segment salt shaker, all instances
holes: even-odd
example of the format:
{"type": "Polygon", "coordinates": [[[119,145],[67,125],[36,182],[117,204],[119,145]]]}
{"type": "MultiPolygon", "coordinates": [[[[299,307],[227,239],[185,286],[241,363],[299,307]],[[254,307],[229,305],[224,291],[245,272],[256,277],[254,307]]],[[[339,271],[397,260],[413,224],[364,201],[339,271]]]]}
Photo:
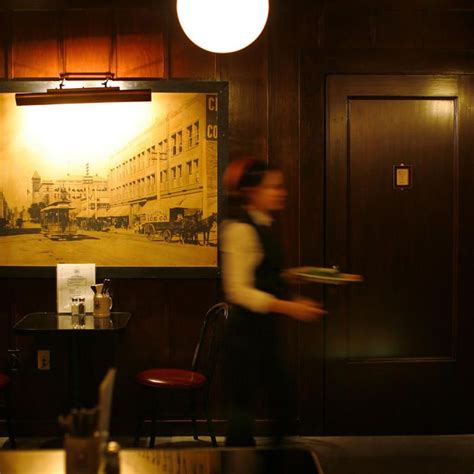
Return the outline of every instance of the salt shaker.
{"type": "Polygon", "coordinates": [[[79,314],[78,299],[78,298],[73,297],[71,300],[71,315],[74,316],[78,315],[79,314]]]}
{"type": "Polygon", "coordinates": [[[119,457],[120,451],[120,445],[116,442],[112,441],[107,443],[106,449],[104,455],[104,474],[120,474],[120,461],[119,457]]]}
{"type": "Polygon", "coordinates": [[[84,327],[85,325],[85,317],[86,313],[85,308],[85,298],[79,298],[78,308],[79,320],[79,325],[80,327],[84,327]]]}

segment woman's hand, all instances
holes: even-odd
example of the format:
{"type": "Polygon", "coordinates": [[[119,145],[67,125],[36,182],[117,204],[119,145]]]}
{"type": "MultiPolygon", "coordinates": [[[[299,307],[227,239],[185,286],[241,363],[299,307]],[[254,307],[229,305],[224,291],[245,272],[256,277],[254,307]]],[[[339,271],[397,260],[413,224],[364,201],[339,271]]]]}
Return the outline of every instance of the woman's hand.
{"type": "Polygon", "coordinates": [[[319,319],[327,313],[320,304],[312,300],[306,299],[301,299],[296,301],[278,300],[274,301],[271,306],[270,311],[282,314],[303,322],[311,322],[319,319]]]}

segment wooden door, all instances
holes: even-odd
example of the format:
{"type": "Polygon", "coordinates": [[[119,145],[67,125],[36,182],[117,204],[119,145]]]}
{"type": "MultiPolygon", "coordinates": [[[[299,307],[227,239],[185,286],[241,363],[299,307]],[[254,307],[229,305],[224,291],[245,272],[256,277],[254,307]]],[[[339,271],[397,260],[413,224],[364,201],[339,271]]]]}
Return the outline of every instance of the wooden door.
{"type": "Polygon", "coordinates": [[[349,76],[328,76],[327,85],[327,127],[326,262],[365,276],[364,283],[326,291],[326,303],[329,313],[326,322],[325,428],[326,434],[376,434],[457,432],[467,430],[471,424],[463,410],[466,391],[466,373],[462,353],[463,336],[458,329],[467,310],[465,303],[469,298],[460,285],[460,195],[465,201],[471,190],[460,188],[460,125],[463,120],[463,78],[442,76],[349,76]]]}

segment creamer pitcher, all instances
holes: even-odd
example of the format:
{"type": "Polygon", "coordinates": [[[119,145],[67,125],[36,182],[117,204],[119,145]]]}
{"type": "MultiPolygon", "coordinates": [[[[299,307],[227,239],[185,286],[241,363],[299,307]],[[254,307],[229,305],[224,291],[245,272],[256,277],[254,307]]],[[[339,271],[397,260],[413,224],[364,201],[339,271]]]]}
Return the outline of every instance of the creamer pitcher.
{"type": "Polygon", "coordinates": [[[113,303],[112,299],[109,294],[99,293],[94,294],[94,309],[93,313],[94,317],[110,317],[110,310],[112,309],[113,303]]]}

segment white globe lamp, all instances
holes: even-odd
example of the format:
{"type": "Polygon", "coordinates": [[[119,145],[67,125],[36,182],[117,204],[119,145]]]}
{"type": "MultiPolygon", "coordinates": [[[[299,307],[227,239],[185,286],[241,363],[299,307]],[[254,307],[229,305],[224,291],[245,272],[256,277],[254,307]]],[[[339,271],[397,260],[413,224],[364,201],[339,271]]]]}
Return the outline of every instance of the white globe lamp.
{"type": "Polygon", "coordinates": [[[238,51],[246,47],[256,40],[264,28],[268,17],[269,9],[269,0],[177,0],[177,12],[179,21],[185,33],[192,42],[203,49],[216,53],[228,53],[238,51]]]}

